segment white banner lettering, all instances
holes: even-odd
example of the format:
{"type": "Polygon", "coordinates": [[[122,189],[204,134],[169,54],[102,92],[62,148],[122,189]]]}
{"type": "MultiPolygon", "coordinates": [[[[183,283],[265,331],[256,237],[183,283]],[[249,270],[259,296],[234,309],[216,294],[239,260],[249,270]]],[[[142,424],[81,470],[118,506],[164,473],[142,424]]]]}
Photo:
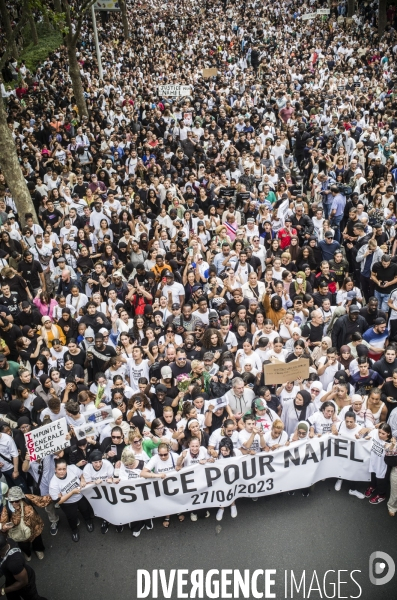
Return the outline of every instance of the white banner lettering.
{"type": "Polygon", "coordinates": [[[51,423],[38,428],[25,434],[26,445],[29,455],[31,463],[32,462],[59,451],[70,445],[70,440],[65,438],[68,432],[67,427],[66,420],[64,417],[51,423]]]}
{"type": "Polygon", "coordinates": [[[333,477],[357,481],[369,481],[369,456],[372,442],[363,440],[352,441],[328,435],[320,438],[314,438],[304,442],[296,442],[272,452],[267,452],[230,459],[225,459],[172,472],[164,479],[157,478],[149,479],[137,478],[130,481],[122,481],[118,484],[106,484],[87,487],[81,490],[92,506],[96,516],[106,520],[115,525],[205,508],[228,506],[236,499],[243,497],[258,497],[308,487],[320,480],[333,477]]]}

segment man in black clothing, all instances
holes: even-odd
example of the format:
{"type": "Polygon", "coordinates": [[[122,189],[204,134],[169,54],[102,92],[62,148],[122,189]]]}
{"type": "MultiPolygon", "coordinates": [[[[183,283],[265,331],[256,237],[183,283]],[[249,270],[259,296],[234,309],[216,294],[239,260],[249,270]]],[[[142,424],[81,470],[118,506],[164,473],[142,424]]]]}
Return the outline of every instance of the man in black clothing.
{"type": "Polygon", "coordinates": [[[360,311],[361,316],[363,316],[367,322],[369,326],[373,326],[375,321],[379,316],[387,320],[387,316],[385,312],[381,310],[379,310],[378,306],[379,304],[377,299],[374,296],[370,297],[366,306],[361,308],[360,311]]]}
{"type": "Polygon", "coordinates": [[[78,282],[71,278],[71,274],[68,269],[64,269],[62,272],[61,278],[59,282],[57,293],[61,295],[66,297],[67,295],[71,293],[71,289],[75,286],[79,287],[78,282]]]}
{"type": "MultiPolygon", "coordinates": [[[[69,465],[75,465],[82,470],[88,462],[90,454],[95,450],[99,450],[99,443],[92,444],[92,439],[88,440],[85,438],[78,440],[76,446],[74,444],[67,448],[65,448],[65,458],[69,465]]],[[[68,403],[66,403],[66,409],[68,412],[68,403]]],[[[74,429],[78,429],[77,424],[74,429]]],[[[73,408],[74,411],[74,407],[69,407],[73,408]]]]}
{"type": "Polygon", "coordinates": [[[322,341],[324,328],[323,321],[323,316],[321,311],[317,309],[311,312],[311,321],[305,324],[302,329],[302,337],[307,341],[310,348],[313,349],[317,346],[320,346],[322,341]]]}
{"type": "MultiPolygon", "coordinates": [[[[110,358],[116,356],[116,352],[113,347],[104,343],[104,337],[102,333],[95,333],[95,339],[94,348],[93,348],[87,352],[87,358],[86,363],[91,361],[91,365],[93,373],[104,372],[104,365],[108,362],[110,358]]],[[[124,360],[121,356],[119,360],[124,360]]]]}
{"type": "Polygon", "coordinates": [[[39,288],[41,288],[44,292],[46,289],[46,284],[44,276],[43,269],[39,261],[33,259],[32,253],[28,250],[26,250],[23,255],[23,259],[18,265],[18,274],[23,277],[26,281],[29,287],[33,292],[34,297],[36,295],[39,288]]]}
{"type": "Polygon", "coordinates": [[[25,562],[24,554],[16,543],[5,537],[7,531],[12,526],[3,525],[2,530],[5,534],[0,536],[0,553],[2,573],[5,577],[5,583],[1,591],[1,595],[10,599],[22,598],[25,600],[47,600],[38,594],[36,583],[36,578],[34,570],[25,562]]]}
{"type": "Polygon", "coordinates": [[[396,347],[393,345],[389,345],[381,359],[377,361],[373,364],[372,369],[381,375],[386,382],[387,382],[392,380],[393,373],[397,368],[397,360],[396,347]]]}
{"type": "Polygon", "coordinates": [[[304,241],[308,240],[314,231],[314,225],[310,217],[303,212],[303,205],[298,205],[295,210],[295,214],[291,217],[292,228],[296,229],[300,240],[301,246],[304,241]]]}
{"type": "Polygon", "coordinates": [[[60,227],[59,226],[63,216],[61,212],[54,208],[54,203],[48,199],[47,204],[47,208],[43,212],[41,216],[42,220],[45,225],[51,225],[53,231],[59,235],[60,231],[60,227]]]}
{"type": "Polygon", "coordinates": [[[22,336],[22,332],[19,327],[5,320],[0,320],[0,328],[2,337],[9,349],[10,353],[7,357],[8,360],[14,361],[18,361],[19,352],[16,347],[15,341],[22,336]]]}
{"type": "Polygon", "coordinates": [[[295,144],[294,153],[296,161],[299,166],[304,157],[304,149],[306,145],[307,140],[310,138],[310,134],[305,130],[305,123],[299,123],[298,130],[295,135],[295,144]]]}
{"type": "Polygon", "coordinates": [[[19,313],[19,305],[18,307],[19,302],[18,293],[15,291],[11,292],[8,283],[2,281],[1,287],[0,304],[8,309],[9,313],[14,317],[19,313]]]}
{"type": "Polygon", "coordinates": [[[349,313],[336,320],[333,326],[332,333],[332,346],[339,348],[343,345],[349,344],[352,340],[352,335],[354,332],[358,332],[362,334],[368,329],[368,325],[365,319],[359,313],[360,311],[357,305],[354,304],[349,307],[349,313]]]}
{"type": "Polygon", "coordinates": [[[21,328],[25,326],[36,326],[41,325],[41,320],[42,316],[38,310],[27,301],[23,301],[21,304],[21,309],[15,317],[14,320],[15,324],[21,328]]]}
{"type": "Polygon", "coordinates": [[[86,323],[87,327],[91,327],[96,334],[102,327],[104,327],[110,330],[111,324],[103,312],[97,311],[95,303],[91,301],[86,306],[87,311],[85,315],[81,318],[80,323],[86,323]]]}
{"type": "Polygon", "coordinates": [[[189,374],[191,370],[191,364],[190,360],[187,360],[186,351],[182,348],[177,348],[175,362],[170,363],[170,367],[172,372],[173,377],[175,378],[179,375],[184,374],[189,374]]]}
{"type": "Polygon", "coordinates": [[[318,292],[313,295],[314,305],[320,309],[322,306],[322,302],[326,299],[330,300],[331,305],[335,305],[335,295],[330,292],[328,288],[326,281],[322,281],[318,287],[318,292]]]}
{"type": "Polygon", "coordinates": [[[387,302],[390,294],[397,286],[397,264],[391,262],[391,255],[385,254],[381,257],[381,261],[372,265],[371,270],[371,278],[375,284],[375,296],[378,300],[380,309],[388,312],[388,306],[387,302]]]}

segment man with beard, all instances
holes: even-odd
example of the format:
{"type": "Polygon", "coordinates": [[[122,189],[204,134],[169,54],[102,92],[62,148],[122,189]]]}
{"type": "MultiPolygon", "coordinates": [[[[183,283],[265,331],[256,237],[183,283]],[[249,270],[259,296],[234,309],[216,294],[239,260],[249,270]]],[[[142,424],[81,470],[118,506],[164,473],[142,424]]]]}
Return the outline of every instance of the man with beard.
{"type": "Polygon", "coordinates": [[[378,299],[373,296],[370,297],[366,306],[360,309],[360,313],[365,319],[369,326],[373,326],[375,320],[380,317],[387,319],[387,316],[385,312],[379,309],[378,299]]]}
{"type": "MultiPolygon", "coordinates": [[[[193,335],[190,334],[186,336],[185,340],[184,345],[186,352],[187,359],[190,361],[198,359],[199,360],[201,355],[200,351],[196,350],[195,345],[195,340],[193,335]]],[[[202,323],[196,323],[196,326],[202,326],[202,323]]]]}
{"type": "Polygon", "coordinates": [[[87,327],[91,327],[94,331],[96,333],[103,327],[110,329],[111,325],[105,314],[97,310],[96,304],[92,300],[86,304],[86,314],[81,318],[80,323],[86,323],[87,327]]]}
{"type": "MultiPolygon", "coordinates": [[[[104,338],[102,333],[96,333],[94,347],[90,349],[87,353],[86,364],[85,363],[86,368],[88,365],[87,363],[91,363],[93,373],[104,372],[104,365],[108,362],[110,358],[116,356],[116,352],[113,347],[104,343],[104,338]]],[[[128,362],[121,356],[117,357],[123,362],[128,362]]]]}
{"type": "Polygon", "coordinates": [[[344,345],[349,344],[352,340],[352,335],[354,332],[358,332],[362,334],[368,329],[368,325],[365,319],[359,314],[360,310],[357,305],[354,304],[349,307],[349,312],[335,321],[332,331],[332,346],[339,348],[344,345]]]}
{"type": "Polygon", "coordinates": [[[42,291],[46,291],[46,284],[44,276],[43,269],[39,261],[34,259],[32,254],[28,249],[24,253],[24,259],[19,263],[18,268],[18,274],[24,278],[28,284],[29,288],[33,291],[33,295],[35,296],[39,288],[42,288],[42,291]]]}

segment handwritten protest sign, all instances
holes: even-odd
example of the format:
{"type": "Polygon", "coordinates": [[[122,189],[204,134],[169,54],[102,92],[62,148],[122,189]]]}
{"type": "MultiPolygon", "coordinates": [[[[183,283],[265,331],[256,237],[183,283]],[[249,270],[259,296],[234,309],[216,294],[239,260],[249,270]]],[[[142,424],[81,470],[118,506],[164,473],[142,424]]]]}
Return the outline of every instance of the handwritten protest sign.
{"type": "Polygon", "coordinates": [[[305,359],[299,359],[288,363],[278,362],[280,361],[270,364],[264,365],[265,385],[280,384],[300,378],[306,379],[309,375],[309,360],[305,359]]]}
{"type": "Polygon", "coordinates": [[[158,95],[165,97],[172,97],[189,96],[191,93],[190,86],[186,85],[168,84],[163,85],[158,85],[158,95]]]}
{"type": "Polygon", "coordinates": [[[66,438],[68,431],[65,417],[38,428],[25,434],[26,445],[29,455],[30,461],[32,462],[36,461],[70,446],[70,440],[66,438]]]}
{"type": "Polygon", "coordinates": [[[307,13],[302,15],[301,19],[304,20],[310,20],[316,18],[317,14],[318,13],[314,12],[312,13],[307,13]]]}

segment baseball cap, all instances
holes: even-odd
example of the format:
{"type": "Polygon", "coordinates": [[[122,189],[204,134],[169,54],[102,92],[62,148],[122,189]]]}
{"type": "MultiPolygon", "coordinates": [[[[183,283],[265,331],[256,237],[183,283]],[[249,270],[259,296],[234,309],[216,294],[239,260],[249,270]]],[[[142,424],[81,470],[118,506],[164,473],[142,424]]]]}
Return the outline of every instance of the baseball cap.
{"type": "Polygon", "coordinates": [[[209,320],[214,319],[218,320],[218,315],[217,311],[213,310],[210,310],[209,313],[209,320]]]}
{"type": "Polygon", "coordinates": [[[333,238],[334,236],[334,235],[333,231],[329,230],[327,231],[326,231],[324,235],[325,235],[325,238],[333,238]]]}
{"type": "Polygon", "coordinates": [[[178,303],[174,303],[171,308],[173,309],[171,310],[176,310],[181,308],[180,304],[178,303]]]}
{"type": "Polygon", "coordinates": [[[214,353],[210,351],[209,352],[205,352],[203,356],[203,360],[213,360],[214,358],[214,353]]]}
{"type": "Polygon", "coordinates": [[[356,305],[351,305],[349,309],[349,312],[352,313],[359,313],[359,307],[356,305]]]}
{"type": "Polygon", "coordinates": [[[347,294],[347,300],[351,300],[355,299],[357,295],[355,291],[351,290],[353,291],[348,291],[347,294]]]}
{"type": "Polygon", "coordinates": [[[161,368],[161,376],[163,379],[172,378],[172,371],[170,367],[169,366],[165,366],[161,368]]]}
{"type": "Polygon", "coordinates": [[[374,325],[378,325],[385,324],[386,322],[386,321],[383,317],[379,317],[374,320],[374,325]]]}

